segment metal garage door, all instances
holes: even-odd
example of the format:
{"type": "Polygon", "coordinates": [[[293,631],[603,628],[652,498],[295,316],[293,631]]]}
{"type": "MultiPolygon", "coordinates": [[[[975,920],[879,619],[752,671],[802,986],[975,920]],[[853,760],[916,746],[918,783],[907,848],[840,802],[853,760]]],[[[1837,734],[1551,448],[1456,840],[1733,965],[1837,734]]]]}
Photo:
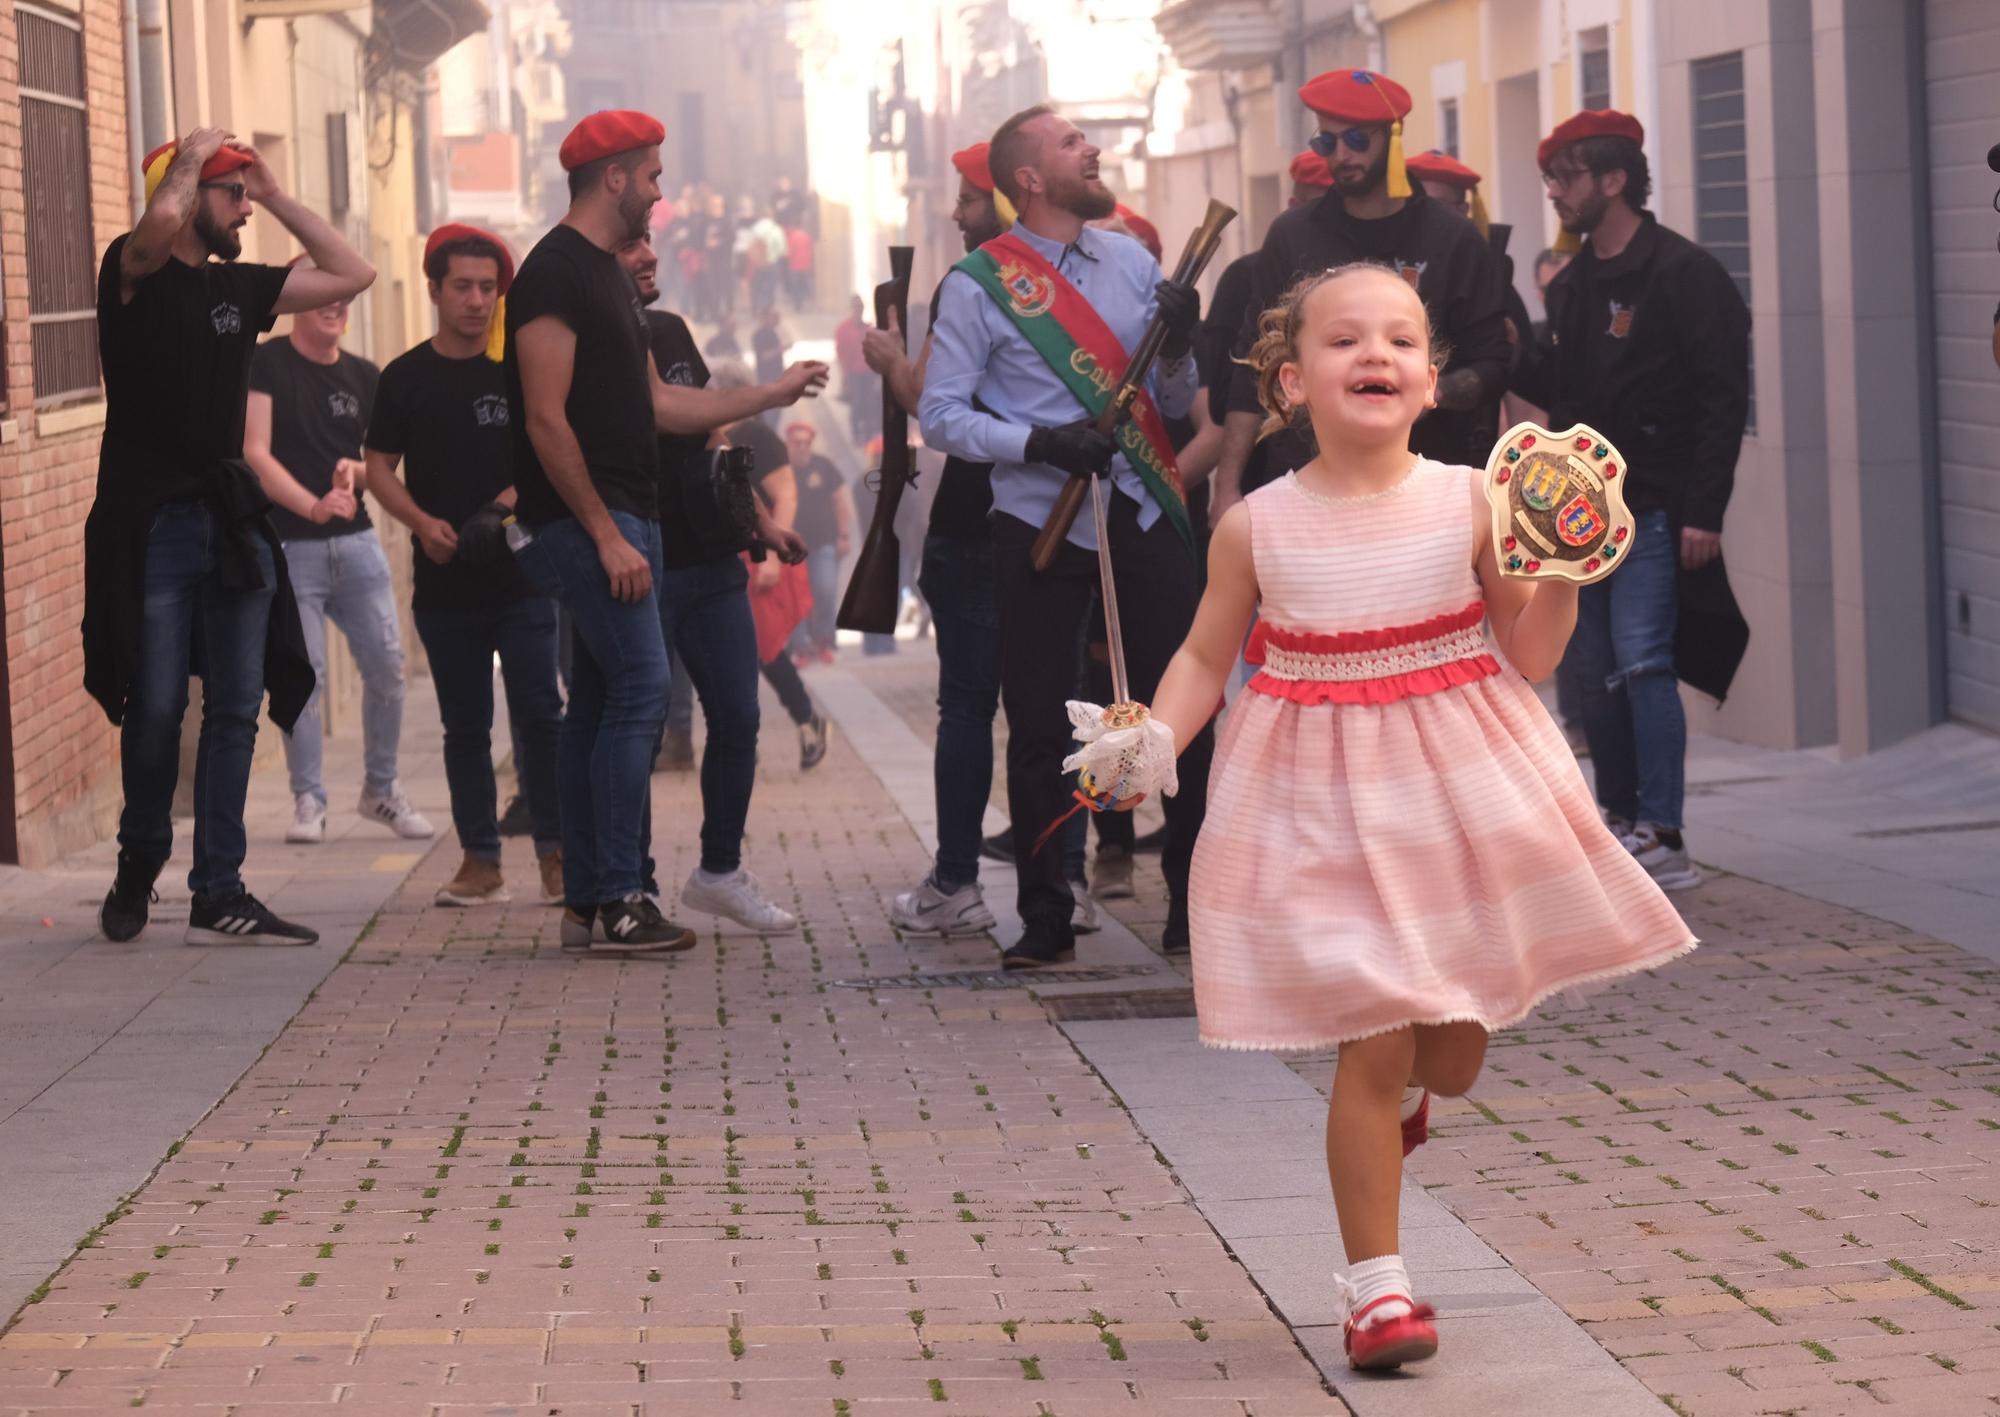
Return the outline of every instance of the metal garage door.
{"type": "Polygon", "coordinates": [[[1985,154],[2000,138],[2000,5],[1992,0],[1926,0],[1925,70],[1928,106],[1938,401],[1938,425],[1948,712],[1968,721],[2000,731],[2000,369],[1996,369],[1991,344],[1995,304],[2000,298],[2000,217],[1992,203],[2000,178],[1986,169],[1985,154]]]}

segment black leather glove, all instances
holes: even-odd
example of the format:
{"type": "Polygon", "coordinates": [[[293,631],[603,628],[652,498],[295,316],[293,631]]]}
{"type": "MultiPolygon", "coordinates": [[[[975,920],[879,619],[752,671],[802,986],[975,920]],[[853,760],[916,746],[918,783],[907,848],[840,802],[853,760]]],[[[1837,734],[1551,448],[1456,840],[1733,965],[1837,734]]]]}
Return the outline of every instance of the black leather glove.
{"type": "Polygon", "coordinates": [[[1027,462],[1050,464],[1078,478],[1107,472],[1117,446],[1111,437],[1097,431],[1093,420],[1081,420],[1066,425],[1033,428],[1026,443],[1024,457],[1027,462]]]}
{"type": "Polygon", "coordinates": [[[1200,318],[1200,299],[1198,291],[1191,286],[1165,279],[1155,286],[1158,315],[1165,321],[1167,334],[1161,348],[1162,356],[1170,362],[1184,358],[1191,352],[1193,336],[1200,318]]]}
{"type": "Polygon", "coordinates": [[[504,519],[512,514],[511,509],[498,502],[491,502],[472,514],[457,528],[458,548],[455,560],[468,565],[488,565],[497,563],[508,554],[503,523],[504,519]]]}

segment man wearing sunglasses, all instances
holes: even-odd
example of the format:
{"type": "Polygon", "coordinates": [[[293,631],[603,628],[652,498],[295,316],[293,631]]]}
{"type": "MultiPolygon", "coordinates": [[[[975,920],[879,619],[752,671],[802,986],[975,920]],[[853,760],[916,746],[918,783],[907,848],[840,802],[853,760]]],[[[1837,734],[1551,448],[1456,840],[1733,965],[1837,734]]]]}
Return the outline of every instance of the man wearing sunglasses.
{"type": "Polygon", "coordinates": [[[107,408],[96,498],[85,528],[84,686],[122,729],[123,808],[117,876],[99,914],[107,938],[133,940],[147,924],[154,883],[172,849],[172,810],[189,676],[199,671],[205,691],[197,762],[189,943],[311,944],[318,934],[280,918],[246,891],[240,870],[246,851],[244,810],[261,700],[269,689],[273,720],[289,730],[315,687],[281,547],[266,515],[270,505],[242,457],[249,369],[256,342],[278,316],[349,300],[373,284],[375,272],[327,222],[284,193],[264,160],[218,128],[200,128],[148,155],[143,167],[146,207],[133,231],[113,240],[102,261],[96,302],[107,408]],[[253,203],[275,216],[312,257],[311,269],[236,263],[253,203]]]}
{"type": "MultiPolygon", "coordinates": [[[[1252,296],[1236,354],[1248,354],[1258,314],[1276,303],[1294,281],[1308,272],[1359,260],[1390,265],[1412,284],[1429,309],[1434,332],[1453,353],[1438,383],[1437,406],[1414,426],[1412,450],[1445,463],[1482,465],[1490,450],[1512,354],[1505,327],[1502,274],[1488,244],[1469,220],[1411,187],[1401,161],[1401,123],[1412,107],[1409,92],[1394,81],[1369,70],[1343,69],[1321,74],[1298,91],[1319,122],[1308,148],[1329,167],[1333,186],[1326,196],[1289,209],[1274,221],[1252,268],[1252,296]]],[[[1244,491],[1242,476],[1263,418],[1249,368],[1239,364],[1232,381],[1225,432],[1210,508],[1211,525],[1244,491]]],[[[1264,460],[1274,476],[1312,457],[1309,434],[1285,430],[1271,436],[1264,460]]]]}

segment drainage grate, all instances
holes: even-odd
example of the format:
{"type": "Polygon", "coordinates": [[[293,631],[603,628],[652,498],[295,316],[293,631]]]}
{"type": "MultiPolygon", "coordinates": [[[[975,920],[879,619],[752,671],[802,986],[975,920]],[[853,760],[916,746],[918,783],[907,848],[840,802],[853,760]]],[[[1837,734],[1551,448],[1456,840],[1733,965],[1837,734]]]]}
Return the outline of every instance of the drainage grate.
{"type": "Polygon", "coordinates": [[[831,981],[834,987],[862,990],[953,988],[1026,988],[1040,984],[1061,984],[1102,981],[1156,973],[1150,966],[1105,966],[1079,969],[1051,968],[1010,972],[1000,970],[901,975],[831,981]]]}
{"type": "Polygon", "coordinates": [[[1861,831],[1852,834],[1859,838],[1889,838],[1936,834],[1946,834],[2000,830],[2000,820],[1984,820],[1967,822],[1933,824],[1861,831]]]}
{"type": "Polygon", "coordinates": [[[1041,1001],[1056,1022],[1187,1018],[1197,1016],[1192,988],[1093,993],[1047,997],[1041,1001]]]}

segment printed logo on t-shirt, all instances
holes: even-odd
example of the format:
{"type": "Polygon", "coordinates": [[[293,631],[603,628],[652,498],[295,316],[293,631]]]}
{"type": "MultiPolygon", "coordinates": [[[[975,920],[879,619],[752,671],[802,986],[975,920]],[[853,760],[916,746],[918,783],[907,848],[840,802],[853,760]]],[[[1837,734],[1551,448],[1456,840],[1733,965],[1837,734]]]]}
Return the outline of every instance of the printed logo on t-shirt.
{"type": "Polygon", "coordinates": [[[337,419],[348,419],[359,420],[361,416],[361,405],[359,399],[352,393],[342,390],[336,390],[328,393],[328,403],[330,415],[337,419]]]}
{"type": "Polygon", "coordinates": [[[481,427],[507,427],[510,422],[510,408],[505,395],[488,393],[477,396],[472,403],[476,424],[481,427]]]}
{"type": "Polygon", "coordinates": [[[211,321],[215,332],[219,335],[236,334],[242,331],[243,325],[241,311],[234,304],[225,302],[213,308],[211,312],[211,321]]]}
{"type": "Polygon", "coordinates": [[[1636,307],[1614,301],[1609,301],[1610,322],[1608,328],[1609,335],[1615,338],[1626,339],[1630,333],[1636,307]]]}
{"type": "Polygon", "coordinates": [[[1396,272],[1414,289],[1418,289],[1422,275],[1428,265],[1428,261],[1409,262],[1395,256],[1394,260],[1396,272]]]}
{"type": "Polygon", "coordinates": [[[661,372],[662,382],[669,385],[693,387],[696,381],[691,362],[679,359],[661,372]]]}

